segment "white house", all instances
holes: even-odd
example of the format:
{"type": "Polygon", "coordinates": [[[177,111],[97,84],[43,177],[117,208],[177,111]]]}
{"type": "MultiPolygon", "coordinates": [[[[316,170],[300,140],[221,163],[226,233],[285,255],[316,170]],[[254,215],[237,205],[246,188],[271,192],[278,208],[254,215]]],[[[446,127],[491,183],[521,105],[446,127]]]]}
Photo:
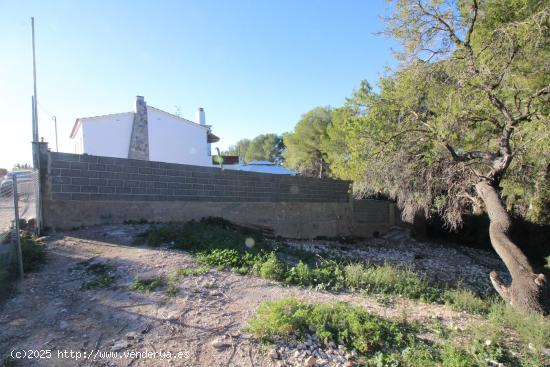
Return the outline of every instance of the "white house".
{"type": "Polygon", "coordinates": [[[218,137],[211,133],[211,126],[205,123],[205,109],[199,108],[196,114],[196,122],[191,121],[147,105],[142,96],[136,96],[134,112],[120,113],[91,117],[77,118],[74,125],[70,136],[74,143],[74,152],[78,154],[85,154],[124,158],[128,158],[205,166],[212,166],[211,143],[219,141],[218,137]]]}

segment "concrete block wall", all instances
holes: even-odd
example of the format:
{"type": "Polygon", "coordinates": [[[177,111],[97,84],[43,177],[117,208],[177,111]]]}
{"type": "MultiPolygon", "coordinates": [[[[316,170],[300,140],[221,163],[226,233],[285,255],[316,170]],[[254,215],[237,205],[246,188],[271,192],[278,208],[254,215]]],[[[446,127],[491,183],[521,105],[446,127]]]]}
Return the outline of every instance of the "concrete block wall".
{"type": "Polygon", "coordinates": [[[219,216],[240,224],[261,228],[282,237],[304,238],[346,236],[356,235],[367,236],[387,230],[391,222],[388,202],[375,201],[359,204],[359,210],[350,196],[350,182],[315,178],[223,170],[216,167],[193,166],[150,161],[50,152],[43,146],[41,156],[44,225],[51,228],[65,229],[74,227],[145,219],[153,222],[183,221],[210,216],[219,216]]]}
{"type": "Polygon", "coordinates": [[[322,180],[313,178],[282,175],[276,175],[220,169],[216,167],[205,167],[149,161],[49,152],[49,160],[52,200],[101,200],[134,201],[210,201],[239,202],[244,201],[267,202],[348,202],[350,181],[322,180]]]}

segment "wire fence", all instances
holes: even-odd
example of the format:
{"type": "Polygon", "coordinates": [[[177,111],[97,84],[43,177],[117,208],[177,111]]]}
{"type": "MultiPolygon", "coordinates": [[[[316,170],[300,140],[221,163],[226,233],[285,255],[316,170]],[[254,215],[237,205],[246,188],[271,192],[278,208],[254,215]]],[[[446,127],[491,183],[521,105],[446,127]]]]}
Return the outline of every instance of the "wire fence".
{"type": "Polygon", "coordinates": [[[39,191],[39,176],[38,171],[20,171],[8,174],[0,183],[0,267],[0,271],[12,271],[12,269],[18,270],[21,259],[19,244],[19,230],[24,230],[36,232],[37,204],[37,198],[39,191]]]}

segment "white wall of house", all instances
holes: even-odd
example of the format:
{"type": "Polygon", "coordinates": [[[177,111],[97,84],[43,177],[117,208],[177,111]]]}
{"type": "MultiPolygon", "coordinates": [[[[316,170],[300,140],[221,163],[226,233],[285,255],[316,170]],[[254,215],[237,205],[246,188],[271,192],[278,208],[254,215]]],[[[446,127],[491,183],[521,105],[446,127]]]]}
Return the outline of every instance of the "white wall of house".
{"type": "MultiPolygon", "coordinates": [[[[147,105],[149,152],[149,160],[173,163],[206,166],[212,166],[212,158],[208,155],[207,128],[188,120],[176,116],[147,105]]],[[[72,137],[74,144],[74,152],[80,154],[84,153],[94,155],[122,158],[127,158],[130,144],[134,114],[133,112],[79,119],[80,124],[72,137]]]]}
{"type": "Polygon", "coordinates": [[[121,158],[127,158],[133,121],[133,113],[127,113],[81,119],[81,128],[83,135],[83,152],[92,155],[96,155],[121,158]]]}
{"type": "Polygon", "coordinates": [[[207,128],[150,106],[147,109],[148,118],[149,150],[149,160],[156,161],[205,166],[212,166],[212,160],[207,151],[207,128]]]}
{"type": "Polygon", "coordinates": [[[83,130],[81,126],[79,126],[79,127],[75,134],[72,138],[74,145],[74,149],[72,153],[79,154],[80,154],[84,153],[83,142],[83,130]]]}

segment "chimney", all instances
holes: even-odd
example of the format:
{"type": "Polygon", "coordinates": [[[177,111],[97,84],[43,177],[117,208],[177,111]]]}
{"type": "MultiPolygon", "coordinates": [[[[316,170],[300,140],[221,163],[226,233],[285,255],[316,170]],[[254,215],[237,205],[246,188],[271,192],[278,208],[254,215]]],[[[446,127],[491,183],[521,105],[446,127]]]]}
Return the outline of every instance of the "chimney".
{"type": "Polygon", "coordinates": [[[195,120],[196,123],[201,125],[205,125],[205,115],[204,108],[200,107],[199,107],[196,113],[195,120]]]}
{"type": "MultiPolygon", "coordinates": [[[[200,107],[199,107],[196,112],[195,121],[196,123],[204,126],[206,125],[205,118],[205,113],[204,108],[200,107]]],[[[208,156],[212,156],[211,145],[210,143],[207,143],[207,154],[208,156]]],[[[210,128],[208,128],[208,133],[206,134],[210,133],[210,128]]]]}
{"type": "Polygon", "coordinates": [[[149,160],[149,150],[148,125],[147,106],[143,96],[136,96],[135,105],[134,116],[130,141],[128,157],[132,159],[149,160]]]}

